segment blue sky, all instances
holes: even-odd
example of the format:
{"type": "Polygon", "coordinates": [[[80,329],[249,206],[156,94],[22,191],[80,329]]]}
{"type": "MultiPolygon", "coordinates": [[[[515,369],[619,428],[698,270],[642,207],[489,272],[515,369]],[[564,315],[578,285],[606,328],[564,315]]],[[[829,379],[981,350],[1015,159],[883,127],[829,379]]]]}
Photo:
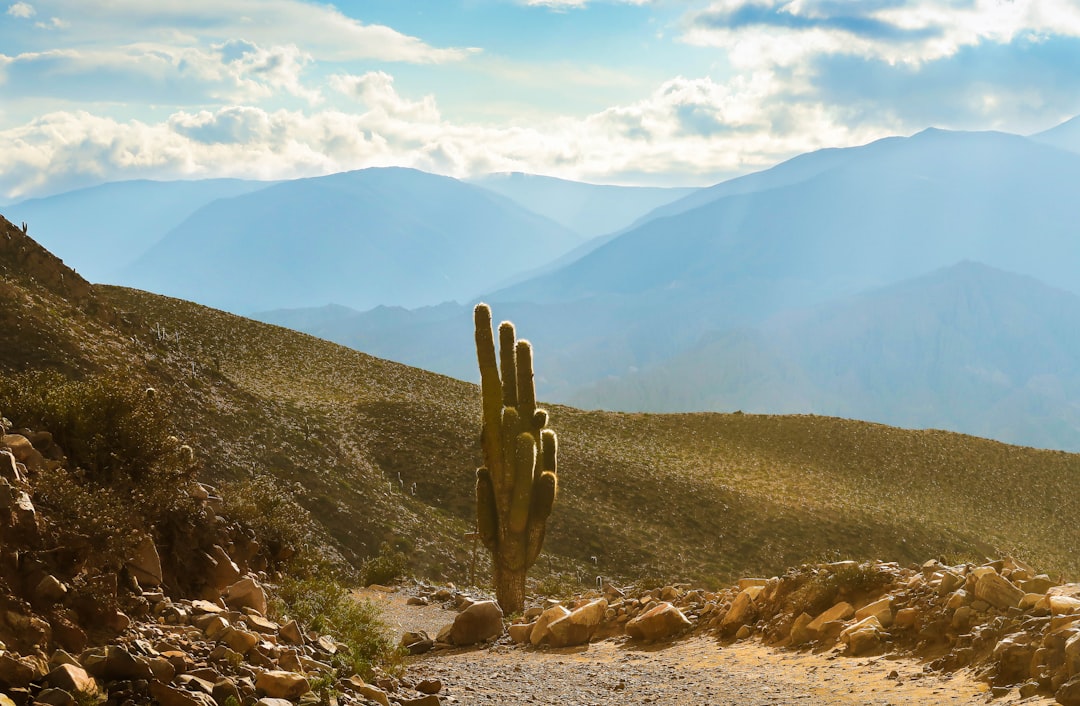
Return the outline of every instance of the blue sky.
{"type": "Polygon", "coordinates": [[[864,143],[890,134],[910,134],[929,126],[1034,133],[1080,113],[1080,3],[1075,0],[370,0],[332,4],[299,0],[109,0],[0,0],[0,202],[120,179],[234,177],[271,178],[306,176],[371,166],[402,165],[460,177],[510,169],[603,183],[703,185],[765,167],[804,151],[864,143]]]}

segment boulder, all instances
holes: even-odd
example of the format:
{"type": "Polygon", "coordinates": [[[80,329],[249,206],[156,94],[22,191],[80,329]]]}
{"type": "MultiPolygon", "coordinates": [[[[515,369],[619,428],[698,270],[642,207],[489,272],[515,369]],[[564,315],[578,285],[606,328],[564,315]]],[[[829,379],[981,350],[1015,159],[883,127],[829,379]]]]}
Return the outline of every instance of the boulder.
{"type": "Polygon", "coordinates": [[[162,584],[162,570],[160,558],[155,545],[151,537],[145,535],[136,547],[133,556],[126,562],[126,567],[139,583],[140,586],[158,587],[162,584]]]}
{"type": "Polygon", "coordinates": [[[212,697],[204,693],[188,691],[171,686],[155,679],[150,682],[150,693],[159,706],[217,706],[212,697]]]}
{"type": "Polygon", "coordinates": [[[742,590],[736,597],[720,624],[721,631],[734,631],[739,627],[752,621],[757,615],[757,607],[754,599],[755,593],[760,594],[762,586],[753,586],[742,590]]]}
{"type": "Polygon", "coordinates": [[[528,623],[519,623],[508,626],[508,633],[512,641],[517,644],[524,644],[528,642],[534,627],[536,625],[536,621],[528,623]]]}
{"type": "Polygon", "coordinates": [[[296,673],[278,670],[270,670],[257,675],[255,685],[257,690],[272,698],[295,699],[310,690],[310,684],[304,675],[296,673]]]}
{"type": "Polygon", "coordinates": [[[855,612],[854,608],[847,602],[839,602],[816,617],[806,628],[815,634],[820,634],[825,624],[837,621],[844,621],[848,620],[854,616],[855,612]]]}
{"type": "Polygon", "coordinates": [[[871,616],[876,617],[881,625],[886,628],[893,624],[893,613],[892,609],[893,599],[891,596],[886,596],[859,609],[855,613],[854,618],[859,621],[871,616]]]}
{"type": "Polygon", "coordinates": [[[563,647],[574,646],[587,643],[603,620],[608,606],[607,599],[600,598],[589,602],[573,611],[568,615],[554,621],[549,624],[550,635],[548,641],[552,647],[563,647]]]}
{"type": "Polygon", "coordinates": [[[235,652],[245,656],[259,643],[260,639],[258,635],[254,633],[230,627],[223,631],[217,638],[235,652]]]}
{"type": "Polygon", "coordinates": [[[816,633],[808,629],[809,624],[813,621],[813,617],[804,611],[793,622],[790,631],[790,645],[795,646],[801,645],[816,639],[816,633]]]}
{"type": "Polygon", "coordinates": [[[70,664],[61,664],[50,672],[46,678],[48,685],[54,688],[61,689],[76,697],[80,701],[84,699],[91,700],[99,694],[99,688],[97,682],[83,668],[70,664]]]}
{"type": "Polygon", "coordinates": [[[90,674],[105,681],[149,679],[154,675],[147,659],[140,656],[133,655],[121,646],[111,645],[104,648],[103,653],[99,652],[94,656],[83,660],[83,665],[90,674]]]}
{"type": "Polygon", "coordinates": [[[238,567],[225,550],[219,545],[214,544],[208,556],[210,567],[207,572],[206,579],[207,584],[219,592],[241,580],[242,575],[238,567]]]}
{"type": "Polygon", "coordinates": [[[279,628],[279,636],[287,642],[296,645],[300,645],[304,643],[304,639],[298,624],[294,619],[279,628]]]}
{"type": "Polygon", "coordinates": [[[231,609],[238,610],[245,608],[250,608],[265,616],[267,608],[267,598],[264,590],[254,578],[247,577],[228,586],[224,595],[225,602],[231,609]]]}
{"type": "Polygon", "coordinates": [[[692,624],[681,611],[670,603],[663,602],[627,622],[625,626],[626,633],[632,638],[636,639],[653,641],[671,638],[689,628],[692,624]]]}
{"type": "Polygon", "coordinates": [[[1080,706],[1080,677],[1074,677],[1063,684],[1055,693],[1055,700],[1062,706],[1080,706]]]}
{"type": "Polygon", "coordinates": [[[470,645],[501,635],[503,628],[502,620],[503,616],[502,610],[495,601],[481,601],[472,605],[457,615],[451,627],[447,640],[452,644],[462,646],[470,645]]]}
{"type": "Polygon", "coordinates": [[[872,615],[857,622],[841,631],[840,636],[841,641],[846,645],[851,656],[865,655],[877,649],[880,645],[882,635],[884,631],[883,627],[876,616],[872,615]]]}
{"type": "Polygon", "coordinates": [[[21,471],[15,458],[9,449],[0,450],[0,477],[6,480],[13,485],[19,485],[25,483],[26,479],[24,475],[21,471]]]}
{"type": "Polygon", "coordinates": [[[1002,610],[1019,606],[1025,594],[1023,590],[1013,584],[1009,580],[992,571],[983,574],[976,580],[974,594],[976,599],[985,601],[991,605],[1002,610]]]}
{"type": "Polygon", "coordinates": [[[539,645],[547,640],[550,633],[549,628],[550,624],[569,615],[571,611],[560,605],[556,605],[544,611],[536,621],[530,635],[529,641],[534,646],[539,645]]]}
{"type": "Polygon", "coordinates": [[[32,444],[26,437],[18,434],[8,434],[3,436],[0,442],[0,446],[5,446],[9,448],[16,461],[23,464],[30,470],[37,470],[43,467],[44,463],[44,457],[32,444]]]}

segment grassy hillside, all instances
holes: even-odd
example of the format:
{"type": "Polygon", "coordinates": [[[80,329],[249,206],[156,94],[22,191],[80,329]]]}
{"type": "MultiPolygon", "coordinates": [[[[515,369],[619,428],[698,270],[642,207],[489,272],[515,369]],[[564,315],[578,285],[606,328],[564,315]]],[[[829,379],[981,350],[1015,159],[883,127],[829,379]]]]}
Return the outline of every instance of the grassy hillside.
{"type": "MultiPolygon", "coordinates": [[[[1080,514],[1080,455],[1026,449],[945,432],[915,432],[833,418],[703,414],[683,415],[613,414],[552,407],[552,426],[560,435],[560,496],[550,522],[546,550],[533,574],[575,572],[587,582],[597,573],[624,578],[647,576],[718,584],[740,575],[773,573],[808,559],[836,556],[914,561],[941,555],[953,560],[1010,550],[1048,570],[1080,575],[1080,559],[1073,553],[1080,531],[1065,519],[1080,514]]],[[[471,528],[473,471],[479,461],[479,392],[470,384],[390,363],[312,337],[172,299],[126,289],[80,284],[9,224],[0,221],[0,336],[0,375],[40,366],[61,368],[73,375],[112,374],[144,379],[169,400],[185,441],[199,449],[204,480],[219,482],[265,472],[276,474],[324,527],[346,559],[358,563],[389,540],[407,551],[413,571],[465,581],[472,547],[461,536],[471,528]]],[[[539,349],[536,368],[542,373],[545,351],[539,349]]]]}

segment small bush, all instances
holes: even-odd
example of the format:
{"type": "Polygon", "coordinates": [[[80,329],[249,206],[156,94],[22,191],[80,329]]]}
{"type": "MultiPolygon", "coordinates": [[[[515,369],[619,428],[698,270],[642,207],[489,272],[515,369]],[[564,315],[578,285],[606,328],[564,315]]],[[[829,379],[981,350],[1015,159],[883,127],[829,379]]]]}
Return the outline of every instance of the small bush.
{"type": "Polygon", "coordinates": [[[408,559],[405,553],[397,549],[388,542],[383,542],[378,555],[365,561],[360,572],[362,585],[380,584],[384,585],[392,583],[405,574],[408,564],[408,559]]]}
{"type": "Polygon", "coordinates": [[[269,612],[279,620],[295,619],[307,628],[321,634],[328,634],[346,645],[347,649],[340,650],[331,663],[342,677],[357,673],[368,679],[375,664],[394,666],[401,661],[400,654],[388,637],[388,628],[382,620],[378,609],[368,601],[362,601],[353,596],[344,586],[332,579],[312,577],[301,579],[286,577],[278,586],[269,612]]]}
{"type": "Polygon", "coordinates": [[[845,564],[834,569],[825,568],[810,576],[797,588],[791,594],[789,600],[793,613],[797,615],[803,612],[816,615],[833,606],[841,596],[847,597],[866,596],[885,587],[893,579],[890,574],[881,570],[873,563],[845,564]]]}

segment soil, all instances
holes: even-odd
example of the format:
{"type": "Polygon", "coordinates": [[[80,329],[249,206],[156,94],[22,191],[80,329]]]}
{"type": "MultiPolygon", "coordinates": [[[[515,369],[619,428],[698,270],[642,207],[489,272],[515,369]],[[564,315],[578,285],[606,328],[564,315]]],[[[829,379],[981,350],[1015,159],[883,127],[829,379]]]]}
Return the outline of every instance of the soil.
{"type": "MultiPolygon", "coordinates": [[[[598,641],[582,647],[561,649],[527,648],[506,643],[506,638],[486,647],[437,650],[408,659],[407,679],[439,678],[444,686],[439,694],[444,704],[508,706],[518,704],[565,706],[620,706],[625,704],[759,706],[789,704],[887,706],[914,704],[954,705],[995,704],[1054,705],[1054,699],[1039,697],[1021,699],[1016,690],[992,699],[989,687],[965,670],[950,674],[928,671],[920,661],[903,655],[848,659],[835,652],[792,651],[768,647],[753,639],[723,645],[710,636],[698,635],[663,644],[639,645],[622,636],[598,641]]],[[[364,589],[360,595],[380,606],[395,638],[405,631],[424,631],[433,636],[457,614],[438,605],[407,606],[407,593],[364,589]]]]}

